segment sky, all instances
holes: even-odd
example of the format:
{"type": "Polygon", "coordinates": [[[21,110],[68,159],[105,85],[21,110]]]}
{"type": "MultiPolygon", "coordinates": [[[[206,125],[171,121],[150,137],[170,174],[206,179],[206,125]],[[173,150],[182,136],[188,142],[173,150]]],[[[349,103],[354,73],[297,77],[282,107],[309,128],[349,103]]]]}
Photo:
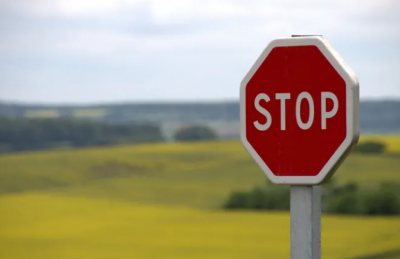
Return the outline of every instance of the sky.
{"type": "Polygon", "coordinates": [[[291,0],[128,0],[0,0],[0,100],[27,103],[72,104],[84,104],[105,102],[194,101],[238,100],[240,82],[268,43],[275,38],[289,37],[293,34],[322,34],[336,49],[356,73],[360,83],[360,99],[400,99],[400,0],[305,0],[301,1],[291,0]]]}

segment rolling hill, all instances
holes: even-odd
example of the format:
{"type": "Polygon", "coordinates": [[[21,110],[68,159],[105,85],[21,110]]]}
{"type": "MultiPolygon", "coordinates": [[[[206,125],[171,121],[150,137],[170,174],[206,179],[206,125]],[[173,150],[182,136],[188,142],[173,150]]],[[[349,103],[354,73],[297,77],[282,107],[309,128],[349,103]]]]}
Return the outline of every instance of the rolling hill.
{"type": "MultiPolygon", "coordinates": [[[[289,214],[280,212],[230,212],[219,210],[220,205],[233,190],[244,190],[263,183],[267,180],[237,140],[211,142],[155,144],[20,153],[0,156],[0,258],[18,259],[23,258],[86,258],[150,258],[289,258],[289,214]]],[[[396,259],[400,254],[400,217],[349,217],[330,215],[322,215],[322,244],[323,258],[363,258],[396,259]]],[[[351,154],[334,177],[341,182],[355,181],[367,187],[375,185],[383,181],[400,182],[400,138],[396,136],[365,136],[362,141],[374,138],[389,143],[387,154],[371,155],[351,154]]]]}

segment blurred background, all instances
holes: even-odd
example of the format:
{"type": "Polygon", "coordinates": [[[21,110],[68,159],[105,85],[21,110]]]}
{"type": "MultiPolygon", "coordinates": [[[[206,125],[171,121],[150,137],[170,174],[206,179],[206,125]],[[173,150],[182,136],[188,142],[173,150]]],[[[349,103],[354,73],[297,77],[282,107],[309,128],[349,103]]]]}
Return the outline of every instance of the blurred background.
{"type": "Polygon", "coordinates": [[[168,0],[0,0],[0,258],[119,258],[289,258],[289,188],[271,185],[239,142],[239,83],[270,40],[297,34],[319,34],[327,38],[357,74],[360,82],[360,141],[333,179],[323,186],[322,249],[323,258],[400,259],[400,60],[400,2],[393,0],[262,1],[258,0],[168,0]]]}

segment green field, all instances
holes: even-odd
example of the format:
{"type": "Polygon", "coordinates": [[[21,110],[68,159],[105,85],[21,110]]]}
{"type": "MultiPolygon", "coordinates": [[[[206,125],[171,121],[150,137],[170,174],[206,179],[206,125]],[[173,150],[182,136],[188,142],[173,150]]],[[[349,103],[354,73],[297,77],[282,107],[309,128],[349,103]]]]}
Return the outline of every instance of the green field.
{"type": "MultiPolygon", "coordinates": [[[[234,190],[244,190],[266,183],[266,178],[237,140],[182,144],[178,143],[51,151],[0,156],[0,258],[86,258],[289,258],[289,217],[288,213],[225,212],[218,209],[226,197],[234,190]]],[[[400,249],[400,217],[349,217],[322,215],[322,242],[323,258],[357,258],[377,254],[377,258],[398,259],[399,253],[389,253],[400,249]]],[[[372,186],[383,181],[400,182],[400,136],[367,136],[360,141],[377,138],[388,143],[388,152],[383,155],[369,155],[351,154],[334,177],[340,182],[355,181],[365,186],[372,186]]]]}

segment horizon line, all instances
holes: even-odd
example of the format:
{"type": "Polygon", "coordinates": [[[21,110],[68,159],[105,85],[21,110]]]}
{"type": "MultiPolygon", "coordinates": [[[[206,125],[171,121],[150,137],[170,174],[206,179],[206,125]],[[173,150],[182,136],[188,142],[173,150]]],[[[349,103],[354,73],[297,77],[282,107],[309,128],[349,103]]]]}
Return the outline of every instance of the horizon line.
{"type": "MultiPolygon", "coordinates": [[[[81,107],[96,106],[133,105],[132,104],[136,105],[159,104],[159,105],[166,104],[209,104],[232,103],[239,103],[239,99],[228,98],[224,99],[223,98],[219,99],[190,99],[182,100],[184,99],[166,100],[126,100],[104,101],[78,102],[39,102],[35,101],[31,102],[14,100],[10,100],[0,99],[0,105],[7,105],[30,106],[51,106],[60,107],[77,106],[81,107]]],[[[360,102],[400,102],[400,97],[363,97],[365,98],[360,98],[360,102]]]]}

